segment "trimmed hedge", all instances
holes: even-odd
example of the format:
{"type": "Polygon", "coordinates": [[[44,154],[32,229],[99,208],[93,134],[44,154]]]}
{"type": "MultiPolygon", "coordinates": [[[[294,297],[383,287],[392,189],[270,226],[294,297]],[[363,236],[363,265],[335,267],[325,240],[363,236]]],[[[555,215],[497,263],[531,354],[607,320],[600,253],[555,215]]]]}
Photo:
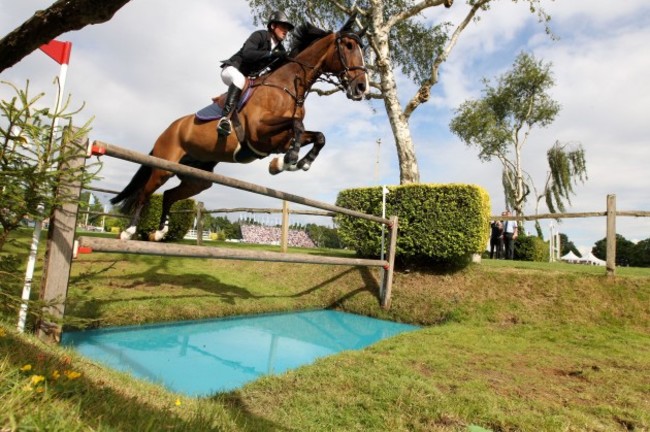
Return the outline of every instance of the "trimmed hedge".
{"type": "MultiPolygon", "coordinates": [[[[399,224],[396,257],[403,265],[427,263],[433,261],[454,264],[465,264],[472,254],[482,252],[487,244],[489,233],[490,201],[488,193],[482,188],[474,185],[454,184],[435,185],[431,184],[411,184],[388,187],[390,192],[386,198],[386,216],[397,215],[399,219],[399,224]]],[[[370,221],[339,214],[336,218],[339,235],[344,245],[356,251],[359,256],[376,257],[380,256],[381,240],[381,225],[370,221]]],[[[337,205],[369,214],[381,215],[382,195],[382,187],[348,189],[340,192],[337,198],[337,205]]]]}
{"type": "Polygon", "coordinates": [[[514,259],[525,261],[548,262],[550,257],[549,246],[548,242],[536,236],[519,235],[515,241],[514,250],[514,259]]]}
{"type": "MultiPolygon", "coordinates": [[[[196,204],[194,200],[188,199],[176,202],[171,208],[171,213],[169,217],[169,231],[165,237],[164,241],[168,242],[181,240],[192,226],[196,215],[196,204]],[[181,210],[189,210],[189,212],[183,213],[173,213],[181,210]]],[[[137,231],[138,237],[144,240],[148,240],[149,233],[157,230],[162,210],[162,194],[153,194],[148,204],[143,210],[141,218],[138,224],[137,231]]]]}

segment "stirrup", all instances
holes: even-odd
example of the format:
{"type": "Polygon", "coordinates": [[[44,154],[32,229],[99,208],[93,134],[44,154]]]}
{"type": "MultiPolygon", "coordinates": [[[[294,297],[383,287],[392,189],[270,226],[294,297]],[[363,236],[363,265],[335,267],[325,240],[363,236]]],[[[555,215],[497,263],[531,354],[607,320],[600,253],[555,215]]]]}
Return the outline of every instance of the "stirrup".
{"type": "Polygon", "coordinates": [[[227,136],[231,134],[232,128],[230,120],[226,117],[222,117],[219,122],[217,126],[217,130],[218,134],[222,136],[227,136]]]}

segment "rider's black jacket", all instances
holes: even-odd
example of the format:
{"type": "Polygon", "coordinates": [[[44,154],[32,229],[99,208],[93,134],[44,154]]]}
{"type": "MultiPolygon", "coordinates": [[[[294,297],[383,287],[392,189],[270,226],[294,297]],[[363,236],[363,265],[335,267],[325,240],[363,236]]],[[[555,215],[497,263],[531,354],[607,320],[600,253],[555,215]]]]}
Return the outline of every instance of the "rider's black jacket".
{"type": "MultiPolygon", "coordinates": [[[[271,65],[274,61],[274,57],[271,56],[271,33],[266,30],[259,30],[252,33],[245,42],[240,50],[228,59],[223,61],[221,67],[230,66],[237,68],[240,72],[246,76],[253,75],[271,65]]],[[[287,52],[281,42],[274,47],[274,51],[287,52]]]]}

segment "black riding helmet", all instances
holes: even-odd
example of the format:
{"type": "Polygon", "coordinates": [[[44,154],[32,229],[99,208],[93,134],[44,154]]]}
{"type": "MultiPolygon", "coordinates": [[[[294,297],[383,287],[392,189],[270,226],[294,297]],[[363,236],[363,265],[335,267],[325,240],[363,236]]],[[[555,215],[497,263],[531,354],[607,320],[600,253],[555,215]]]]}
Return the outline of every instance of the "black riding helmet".
{"type": "Polygon", "coordinates": [[[289,27],[289,31],[293,30],[295,26],[291,23],[286,15],[281,11],[274,11],[270,16],[268,20],[267,27],[269,30],[272,23],[281,23],[286,25],[289,27]]]}

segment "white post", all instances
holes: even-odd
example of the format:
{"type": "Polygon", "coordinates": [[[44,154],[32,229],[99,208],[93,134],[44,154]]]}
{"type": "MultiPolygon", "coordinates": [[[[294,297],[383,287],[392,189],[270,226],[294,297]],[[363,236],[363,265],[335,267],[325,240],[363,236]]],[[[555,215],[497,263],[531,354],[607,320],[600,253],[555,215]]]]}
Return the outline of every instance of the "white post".
{"type": "MultiPolygon", "coordinates": [[[[382,218],[386,219],[386,196],[389,192],[388,188],[384,185],[382,188],[382,218]]],[[[381,244],[380,258],[383,262],[385,254],[385,224],[382,224],[381,229],[382,229],[381,244]]],[[[383,282],[380,286],[380,298],[384,298],[384,285],[383,282]]],[[[383,280],[385,275],[385,270],[381,267],[380,274],[380,280],[384,281],[383,280]]]]}

